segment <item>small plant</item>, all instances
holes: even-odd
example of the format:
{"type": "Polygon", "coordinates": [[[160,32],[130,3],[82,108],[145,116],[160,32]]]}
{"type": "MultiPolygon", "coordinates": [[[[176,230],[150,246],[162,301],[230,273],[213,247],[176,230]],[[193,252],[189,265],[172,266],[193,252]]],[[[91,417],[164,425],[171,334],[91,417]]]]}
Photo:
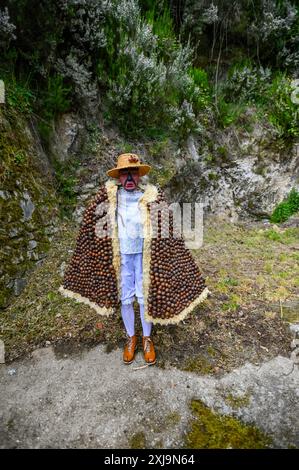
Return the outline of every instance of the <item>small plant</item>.
{"type": "Polygon", "coordinates": [[[14,155],[14,160],[16,164],[21,166],[25,162],[26,162],[27,157],[23,150],[18,150],[14,155]]]}
{"type": "Polygon", "coordinates": [[[270,240],[275,241],[281,241],[281,236],[278,232],[273,229],[268,229],[264,234],[264,236],[270,240]]]}
{"type": "Polygon", "coordinates": [[[70,217],[75,205],[77,200],[76,193],[74,188],[77,183],[77,179],[75,176],[75,171],[79,164],[77,160],[66,164],[62,164],[58,162],[55,163],[56,190],[61,201],[59,201],[61,217],[70,217]]]}
{"type": "Polygon", "coordinates": [[[63,82],[63,77],[57,73],[56,75],[48,77],[47,88],[44,92],[43,100],[44,114],[45,118],[51,119],[57,115],[58,113],[62,113],[68,110],[70,106],[69,93],[70,95],[71,87],[69,86],[65,86],[63,82]]]}
{"type": "Polygon", "coordinates": [[[20,82],[22,81],[17,81],[16,77],[13,74],[12,77],[4,80],[6,88],[6,101],[9,106],[21,113],[25,115],[30,115],[33,109],[33,104],[35,100],[35,95],[32,90],[29,89],[28,81],[20,82]]]}
{"type": "Polygon", "coordinates": [[[48,143],[53,131],[53,123],[56,116],[60,113],[66,112],[70,108],[71,104],[70,96],[71,88],[70,86],[65,86],[62,76],[58,74],[48,77],[46,88],[40,92],[39,99],[39,109],[38,111],[39,115],[38,128],[40,135],[46,145],[48,143]]]}
{"type": "Polygon", "coordinates": [[[290,192],[288,196],[285,201],[283,201],[276,207],[271,216],[270,221],[274,223],[278,223],[286,221],[289,217],[299,211],[299,194],[294,187],[290,192]]]}
{"type": "Polygon", "coordinates": [[[218,118],[219,123],[222,127],[226,127],[236,122],[245,108],[249,105],[253,105],[257,107],[257,115],[261,117],[266,117],[273,125],[279,134],[278,138],[291,139],[299,136],[298,117],[298,104],[292,102],[292,96],[293,91],[292,82],[292,78],[287,76],[285,72],[277,72],[273,75],[270,69],[256,66],[252,61],[246,59],[233,65],[229,70],[226,81],[219,88],[219,94],[217,102],[218,118]]]}
{"type": "Polygon", "coordinates": [[[217,120],[218,124],[221,128],[225,128],[237,122],[239,118],[244,111],[247,106],[243,103],[226,101],[224,96],[219,95],[217,102],[217,120]]]}

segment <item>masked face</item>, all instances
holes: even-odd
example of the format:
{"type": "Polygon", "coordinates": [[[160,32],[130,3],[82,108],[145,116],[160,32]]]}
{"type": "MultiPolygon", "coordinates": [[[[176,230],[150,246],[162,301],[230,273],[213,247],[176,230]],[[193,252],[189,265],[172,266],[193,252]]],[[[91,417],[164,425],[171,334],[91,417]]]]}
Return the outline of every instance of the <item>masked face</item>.
{"type": "Polygon", "coordinates": [[[139,173],[139,169],[137,168],[133,168],[123,169],[119,171],[119,179],[123,187],[128,191],[132,191],[136,189],[138,185],[140,178],[139,173]]]}

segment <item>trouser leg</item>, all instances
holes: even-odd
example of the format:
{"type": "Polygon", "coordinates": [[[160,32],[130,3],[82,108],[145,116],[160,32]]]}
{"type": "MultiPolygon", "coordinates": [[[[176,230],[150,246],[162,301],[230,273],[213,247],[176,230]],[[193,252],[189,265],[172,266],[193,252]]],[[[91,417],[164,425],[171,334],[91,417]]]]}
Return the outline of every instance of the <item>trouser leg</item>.
{"type": "Polygon", "coordinates": [[[140,309],[140,314],[142,326],[143,332],[143,336],[149,336],[151,335],[152,323],[145,320],[144,315],[144,304],[139,303],[140,309]]]}
{"type": "Polygon", "coordinates": [[[122,304],[121,307],[121,311],[122,317],[125,327],[128,336],[132,336],[135,335],[135,315],[134,310],[132,302],[131,304],[122,304]]]}
{"type": "Polygon", "coordinates": [[[126,331],[129,336],[133,336],[135,333],[135,328],[134,321],[135,317],[133,305],[135,289],[135,283],[134,262],[133,255],[129,254],[121,254],[121,311],[122,317],[126,331]]]}
{"type": "Polygon", "coordinates": [[[152,327],[152,322],[145,321],[144,312],[144,308],[143,285],[143,266],[142,264],[143,256],[142,252],[135,255],[135,285],[137,301],[138,301],[140,309],[140,315],[142,326],[143,332],[143,336],[150,336],[152,327]]]}

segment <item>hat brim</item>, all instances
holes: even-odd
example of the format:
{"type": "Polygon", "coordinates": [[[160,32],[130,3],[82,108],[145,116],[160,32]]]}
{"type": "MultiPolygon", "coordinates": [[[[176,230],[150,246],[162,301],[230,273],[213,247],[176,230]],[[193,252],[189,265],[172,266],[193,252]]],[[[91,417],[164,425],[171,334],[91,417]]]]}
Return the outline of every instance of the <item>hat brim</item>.
{"type": "Polygon", "coordinates": [[[139,172],[139,176],[143,176],[147,174],[150,171],[151,167],[150,165],[144,164],[140,164],[142,165],[123,166],[125,167],[118,168],[114,168],[106,172],[107,176],[109,176],[113,178],[118,178],[119,176],[119,171],[120,169],[124,169],[131,168],[131,167],[138,168],[139,172]]]}

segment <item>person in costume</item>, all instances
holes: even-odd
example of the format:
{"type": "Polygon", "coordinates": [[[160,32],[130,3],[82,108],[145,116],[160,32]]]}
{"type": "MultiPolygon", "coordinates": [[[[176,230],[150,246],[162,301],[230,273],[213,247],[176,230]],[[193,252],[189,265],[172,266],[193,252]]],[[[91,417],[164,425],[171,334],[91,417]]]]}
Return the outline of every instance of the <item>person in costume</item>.
{"type": "Polygon", "coordinates": [[[138,155],[131,153],[119,154],[116,167],[107,171],[107,175],[112,178],[100,187],[98,192],[85,210],[74,252],[64,278],[63,285],[58,289],[62,294],[87,304],[101,315],[111,315],[120,307],[127,338],[123,353],[123,362],[129,365],[134,359],[138,341],[135,331],[135,316],[133,304],[136,297],[138,303],[143,333],[142,342],[144,358],[148,366],[156,363],[156,355],[151,335],[153,324],[175,324],[181,321],[200,303],[206,298],[209,292],[204,279],[190,251],[186,248],[184,239],[176,229],[172,212],[167,210],[167,202],[161,188],[149,183],[143,184],[140,179],[152,169],[149,165],[141,163],[138,155]]]}

